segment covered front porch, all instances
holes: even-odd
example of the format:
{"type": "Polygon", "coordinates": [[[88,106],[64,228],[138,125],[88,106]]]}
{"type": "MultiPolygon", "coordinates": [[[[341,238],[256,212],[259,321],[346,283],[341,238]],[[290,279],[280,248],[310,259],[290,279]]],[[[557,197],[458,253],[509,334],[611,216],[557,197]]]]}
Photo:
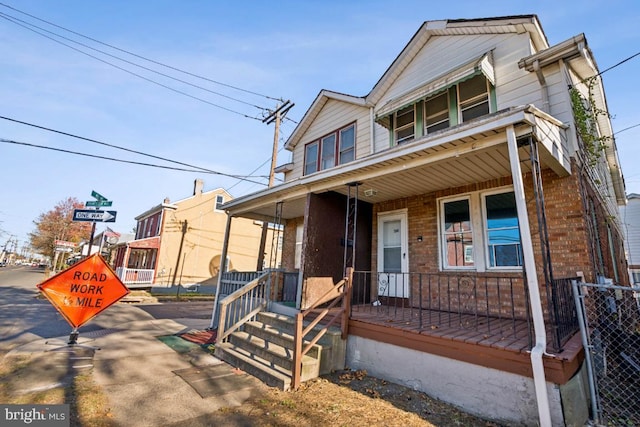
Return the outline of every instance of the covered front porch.
{"type": "MultiPolygon", "coordinates": [[[[259,193],[235,199],[224,206],[228,213],[228,229],[234,217],[247,217],[284,225],[282,268],[296,278],[295,308],[302,311],[313,290],[313,278],[329,278],[336,284],[350,267],[354,270],[348,318],[348,334],[529,377],[539,377],[544,370],[547,380],[561,385],[574,375],[581,363],[581,348],[574,335],[578,330],[570,283],[586,265],[553,264],[549,249],[542,183],[543,177],[556,184],[571,174],[565,130],[560,122],[529,105],[499,112],[325,171],[298,178],[259,193]],[[449,241],[442,238],[442,200],[462,194],[481,201],[481,191],[489,192],[512,191],[519,228],[518,240],[498,249],[475,237],[473,246],[456,232],[449,241]],[[498,252],[516,263],[507,268],[494,260],[498,252]],[[458,264],[452,269],[444,258],[449,249],[458,264]],[[487,255],[471,261],[474,249],[487,255]],[[398,231],[397,242],[384,236],[398,231]],[[446,247],[454,239],[462,245],[446,247]]],[[[544,379],[535,386],[540,391],[544,379]]]]}

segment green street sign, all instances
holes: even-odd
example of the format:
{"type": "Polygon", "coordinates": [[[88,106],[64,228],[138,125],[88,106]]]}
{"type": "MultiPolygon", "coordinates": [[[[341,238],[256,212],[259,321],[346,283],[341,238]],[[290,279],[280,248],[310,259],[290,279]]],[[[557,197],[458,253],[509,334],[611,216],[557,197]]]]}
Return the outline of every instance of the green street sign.
{"type": "Polygon", "coordinates": [[[108,199],[95,191],[92,191],[91,196],[98,200],[99,201],[105,201],[108,199]]]}
{"type": "Polygon", "coordinates": [[[95,201],[87,201],[85,204],[86,207],[108,207],[112,206],[112,201],[104,200],[99,200],[95,201]]]}

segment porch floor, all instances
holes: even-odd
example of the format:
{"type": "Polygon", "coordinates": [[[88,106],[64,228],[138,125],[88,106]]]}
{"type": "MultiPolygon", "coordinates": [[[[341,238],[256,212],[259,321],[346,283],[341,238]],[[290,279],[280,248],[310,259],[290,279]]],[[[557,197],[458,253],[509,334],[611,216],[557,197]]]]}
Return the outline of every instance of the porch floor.
{"type": "MultiPolygon", "coordinates": [[[[518,320],[493,317],[484,317],[434,310],[365,304],[352,306],[348,333],[383,342],[522,375],[532,377],[530,351],[533,345],[530,341],[529,329],[533,326],[525,320],[518,320]]],[[[579,368],[584,357],[584,353],[579,334],[575,334],[563,347],[563,352],[543,356],[548,380],[558,384],[563,384],[571,378],[579,368]]],[[[552,336],[547,330],[547,337],[552,336]]],[[[548,346],[548,353],[552,351],[548,346]]]]}

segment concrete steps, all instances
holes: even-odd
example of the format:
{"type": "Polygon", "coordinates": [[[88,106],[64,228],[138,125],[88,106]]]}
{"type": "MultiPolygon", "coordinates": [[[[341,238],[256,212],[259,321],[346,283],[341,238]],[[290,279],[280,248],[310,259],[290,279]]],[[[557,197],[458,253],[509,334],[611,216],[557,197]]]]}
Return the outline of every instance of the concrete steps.
{"type": "MultiPolygon", "coordinates": [[[[215,351],[216,356],[260,379],[268,385],[288,391],[291,387],[294,340],[293,334],[295,325],[293,318],[285,315],[268,312],[260,312],[255,321],[247,322],[242,329],[231,334],[226,342],[217,344],[215,351]]],[[[343,369],[345,361],[346,342],[341,339],[340,331],[331,327],[327,332],[310,350],[303,358],[302,365],[301,381],[304,382],[336,369],[343,369]]],[[[309,343],[305,342],[303,346],[309,343]]]]}

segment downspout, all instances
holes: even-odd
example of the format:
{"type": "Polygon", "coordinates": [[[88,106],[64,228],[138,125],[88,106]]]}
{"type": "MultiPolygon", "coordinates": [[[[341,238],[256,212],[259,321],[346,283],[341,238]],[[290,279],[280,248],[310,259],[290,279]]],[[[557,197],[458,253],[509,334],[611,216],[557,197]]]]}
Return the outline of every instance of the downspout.
{"type": "Polygon", "coordinates": [[[552,427],[551,416],[543,362],[542,358],[546,351],[546,337],[545,326],[534,256],[533,248],[522,175],[515,132],[513,125],[509,125],[506,130],[507,142],[519,224],[526,277],[530,299],[535,337],[535,344],[531,351],[531,360],[540,426],[545,427],[552,427]]]}
{"type": "Polygon", "coordinates": [[[228,252],[228,246],[230,234],[231,227],[232,215],[227,211],[227,220],[224,237],[223,245],[217,282],[216,290],[209,329],[214,329],[215,319],[219,299],[221,282],[222,276],[226,269],[227,263],[226,261],[228,252]]]}
{"type": "Polygon", "coordinates": [[[549,98],[548,87],[542,71],[540,68],[539,60],[535,60],[533,63],[533,69],[536,74],[541,87],[543,106],[542,110],[547,113],[550,113],[550,103],[549,98]]]}
{"type": "Polygon", "coordinates": [[[370,119],[370,153],[373,154],[375,153],[375,127],[374,112],[374,108],[370,107],[369,111],[370,119]]]}

